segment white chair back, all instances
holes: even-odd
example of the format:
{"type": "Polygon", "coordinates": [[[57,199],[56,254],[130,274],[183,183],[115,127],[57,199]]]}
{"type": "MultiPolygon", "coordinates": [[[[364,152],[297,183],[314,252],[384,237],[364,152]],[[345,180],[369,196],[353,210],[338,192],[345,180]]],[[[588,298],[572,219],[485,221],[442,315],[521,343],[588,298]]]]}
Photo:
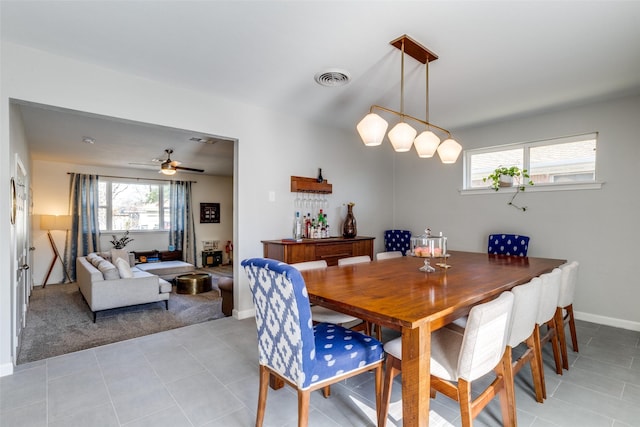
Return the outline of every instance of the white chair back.
{"type": "Polygon", "coordinates": [[[532,334],[536,324],[538,313],[541,292],[542,280],[539,278],[534,278],[528,283],[514,287],[511,291],[514,295],[514,300],[509,331],[509,336],[507,344],[512,348],[514,348],[527,339],[532,334]]]}
{"type": "Polygon", "coordinates": [[[539,306],[537,320],[538,325],[542,325],[546,323],[554,317],[558,303],[562,273],[559,268],[555,268],[552,272],[540,275],[542,281],[539,306]]]}
{"type": "Polygon", "coordinates": [[[395,258],[399,258],[403,256],[401,251],[389,251],[387,252],[381,252],[376,254],[376,260],[381,260],[395,258]]]}
{"type": "Polygon", "coordinates": [[[315,261],[310,261],[291,264],[290,265],[295,268],[299,271],[304,271],[314,269],[327,268],[327,262],[324,260],[317,260],[315,261]]]}
{"type": "Polygon", "coordinates": [[[563,308],[573,303],[577,281],[577,277],[579,264],[576,260],[560,267],[562,274],[559,299],[557,306],[563,308]]]}
{"type": "Polygon", "coordinates": [[[477,305],[472,308],[469,314],[467,323],[458,360],[458,377],[471,382],[493,370],[501,359],[505,350],[514,298],[513,292],[505,291],[497,298],[489,302],[477,305]]]}
{"type": "Polygon", "coordinates": [[[356,264],[361,263],[371,262],[371,258],[367,255],[363,255],[365,256],[356,256],[352,257],[342,258],[338,260],[338,265],[341,266],[356,264]]]}

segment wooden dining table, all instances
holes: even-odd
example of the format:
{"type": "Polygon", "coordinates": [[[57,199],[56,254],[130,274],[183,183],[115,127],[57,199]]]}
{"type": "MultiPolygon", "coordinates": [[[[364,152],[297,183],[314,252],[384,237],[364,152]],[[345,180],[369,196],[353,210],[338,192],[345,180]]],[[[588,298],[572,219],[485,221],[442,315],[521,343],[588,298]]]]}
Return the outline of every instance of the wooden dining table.
{"type": "Polygon", "coordinates": [[[468,313],[473,305],[496,298],[500,293],[550,271],[567,261],[560,259],[508,256],[456,251],[450,251],[447,261],[451,268],[442,268],[434,265],[442,259],[432,259],[430,264],[436,268],[436,272],[423,272],[418,269],[424,265],[425,258],[408,256],[345,266],[336,266],[302,272],[311,302],[342,312],[385,327],[401,331],[402,337],[402,402],[404,426],[428,426],[430,402],[430,360],[431,332],[468,313]]]}

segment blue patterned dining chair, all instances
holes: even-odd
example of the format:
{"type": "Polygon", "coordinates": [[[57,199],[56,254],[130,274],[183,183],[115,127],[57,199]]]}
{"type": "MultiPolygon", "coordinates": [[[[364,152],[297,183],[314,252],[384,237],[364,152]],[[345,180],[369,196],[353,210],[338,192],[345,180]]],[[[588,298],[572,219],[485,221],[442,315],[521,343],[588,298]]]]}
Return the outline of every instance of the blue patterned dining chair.
{"type": "Polygon", "coordinates": [[[248,277],[255,307],[260,371],[258,404],[256,426],[262,426],[266,405],[266,399],[270,374],[277,377],[297,389],[298,399],[298,426],[306,426],[308,422],[310,393],[334,383],[367,371],[375,371],[376,411],[379,415],[381,393],[382,365],[384,354],[382,344],[374,338],[334,324],[324,323],[313,325],[309,300],[303,277],[297,269],[279,261],[263,258],[244,259],[241,264],[248,277]]]}
{"type": "Polygon", "coordinates": [[[530,237],[522,235],[512,234],[491,234],[488,238],[488,248],[487,253],[492,254],[513,255],[525,257],[527,256],[528,248],[530,237]]]}
{"type": "Polygon", "coordinates": [[[411,235],[412,235],[411,231],[407,230],[386,230],[384,233],[384,242],[386,251],[401,251],[403,255],[406,255],[406,252],[410,250],[411,235]]]}

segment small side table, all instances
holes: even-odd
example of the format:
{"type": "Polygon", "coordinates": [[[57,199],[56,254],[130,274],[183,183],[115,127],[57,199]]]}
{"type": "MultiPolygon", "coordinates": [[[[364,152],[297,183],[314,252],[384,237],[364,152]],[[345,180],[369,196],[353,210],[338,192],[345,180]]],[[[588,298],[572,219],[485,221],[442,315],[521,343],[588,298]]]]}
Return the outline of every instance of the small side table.
{"type": "Polygon", "coordinates": [[[176,277],[176,284],[177,288],[176,291],[179,294],[189,294],[193,295],[212,290],[212,276],[208,273],[191,273],[185,274],[176,277]]]}

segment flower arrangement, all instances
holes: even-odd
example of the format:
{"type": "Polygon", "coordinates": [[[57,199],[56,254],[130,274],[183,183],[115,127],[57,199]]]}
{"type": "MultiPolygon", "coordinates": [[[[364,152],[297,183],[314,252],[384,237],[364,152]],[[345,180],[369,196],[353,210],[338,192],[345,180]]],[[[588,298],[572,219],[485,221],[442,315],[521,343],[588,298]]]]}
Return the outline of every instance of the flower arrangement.
{"type": "Polygon", "coordinates": [[[116,249],[123,249],[126,245],[135,240],[128,236],[129,234],[129,230],[127,230],[121,238],[116,238],[116,236],[112,234],[112,239],[110,242],[114,247],[116,249]]]}

